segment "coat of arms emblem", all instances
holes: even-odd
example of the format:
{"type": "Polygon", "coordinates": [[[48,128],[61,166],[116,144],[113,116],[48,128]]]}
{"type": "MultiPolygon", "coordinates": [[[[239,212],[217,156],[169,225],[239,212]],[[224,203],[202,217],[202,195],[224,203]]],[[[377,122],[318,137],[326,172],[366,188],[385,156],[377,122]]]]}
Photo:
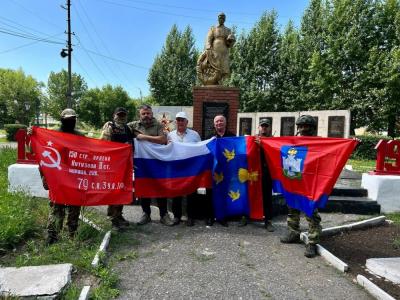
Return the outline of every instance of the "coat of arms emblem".
{"type": "Polygon", "coordinates": [[[282,166],[283,173],[285,177],[292,179],[302,179],[302,174],[304,163],[305,156],[307,151],[306,147],[295,147],[283,146],[281,150],[282,166]]]}

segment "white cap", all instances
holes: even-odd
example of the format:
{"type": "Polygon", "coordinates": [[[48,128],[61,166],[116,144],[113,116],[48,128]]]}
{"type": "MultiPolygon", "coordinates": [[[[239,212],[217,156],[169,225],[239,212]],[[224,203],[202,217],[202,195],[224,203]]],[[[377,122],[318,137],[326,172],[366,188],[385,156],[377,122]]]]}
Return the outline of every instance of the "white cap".
{"type": "Polygon", "coordinates": [[[188,118],[185,112],[181,111],[183,112],[179,112],[176,114],[176,118],[182,118],[188,120],[188,118]]]}

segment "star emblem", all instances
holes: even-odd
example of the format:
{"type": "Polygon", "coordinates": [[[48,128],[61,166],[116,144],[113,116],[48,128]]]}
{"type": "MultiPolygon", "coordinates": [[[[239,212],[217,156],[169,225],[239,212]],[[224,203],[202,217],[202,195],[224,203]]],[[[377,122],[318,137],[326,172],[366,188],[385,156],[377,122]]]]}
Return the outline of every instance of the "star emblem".
{"type": "Polygon", "coordinates": [[[49,141],[48,140],[47,145],[51,147],[53,144],[53,142],[49,141]]]}

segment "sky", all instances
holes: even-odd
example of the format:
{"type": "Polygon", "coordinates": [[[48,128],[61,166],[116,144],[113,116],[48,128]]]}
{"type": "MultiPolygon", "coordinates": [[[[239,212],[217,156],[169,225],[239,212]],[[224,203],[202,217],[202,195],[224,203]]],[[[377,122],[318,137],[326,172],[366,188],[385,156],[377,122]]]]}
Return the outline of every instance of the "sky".
{"type": "MultiPolygon", "coordinates": [[[[114,86],[120,85],[133,97],[137,98],[150,94],[147,78],[155,57],[160,51],[171,28],[175,23],[181,31],[188,25],[192,28],[197,48],[202,50],[209,27],[216,24],[218,12],[226,13],[226,27],[236,26],[239,33],[243,31],[249,31],[260,18],[263,12],[276,11],[281,31],[291,19],[298,28],[302,16],[310,0],[221,0],[217,1],[207,0],[198,1],[182,0],[71,0],[71,27],[74,34],[72,38],[73,47],[72,60],[72,71],[78,73],[85,78],[89,88],[100,87],[108,83],[114,86]]],[[[67,68],[67,59],[60,56],[61,49],[66,47],[67,11],[61,7],[66,5],[66,0],[1,0],[0,9],[0,68],[23,69],[25,73],[41,81],[46,82],[51,71],[57,72],[67,68]]]]}

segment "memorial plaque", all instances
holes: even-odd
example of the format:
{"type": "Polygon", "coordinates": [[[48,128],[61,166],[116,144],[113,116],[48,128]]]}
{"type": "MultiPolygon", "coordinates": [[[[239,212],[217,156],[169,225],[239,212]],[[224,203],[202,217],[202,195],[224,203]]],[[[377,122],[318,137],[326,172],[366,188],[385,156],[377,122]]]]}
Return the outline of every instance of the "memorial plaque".
{"type": "Polygon", "coordinates": [[[328,119],[328,137],[333,137],[342,138],[344,137],[345,117],[343,116],[329,116],[328,119]]]}
{"type": "Polygon", "coordinates": [[[252,133],[252,118],[240,118],[239,123],[239,134],[240,136],[247,135],[251,135],[252,133]]]}
{"type": "Polygon", "coordinates": [[[280,136],[294,136],[295,132],[295,117],[281,117],[281,125],[280,136]]]}
{"type": "Polygon", "coordinates": [[[313,116],[314,119],[316,124],[316,129],[313,135],[316,136],[318,135],[318,116],[313,116]]]}
{"type": "Polygon", "coordinates": [[[202,131],[202,138],[206,138],[214,133],[214,117],[218,115],[224,115],[227,120],[227,124],[229,121],[228,115],[229,109],[229,105],[228,103],[220,102],[204,102],[203,104],[203,108],[202,131]]]}

